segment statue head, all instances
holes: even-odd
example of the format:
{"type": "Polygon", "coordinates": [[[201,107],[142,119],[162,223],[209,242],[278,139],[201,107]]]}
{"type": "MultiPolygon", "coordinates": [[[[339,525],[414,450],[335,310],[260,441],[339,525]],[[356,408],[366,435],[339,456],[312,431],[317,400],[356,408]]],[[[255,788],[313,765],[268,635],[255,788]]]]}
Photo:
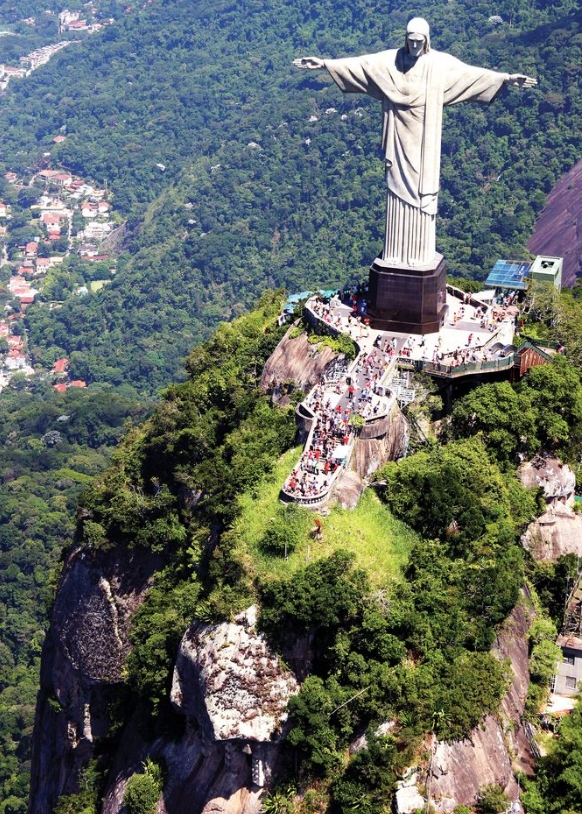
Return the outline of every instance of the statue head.
{"type": "Polygon", "coordinates": [[[429,25],[425,19],[418,17],[411,19],[406,27],[405,52],[410,54],[415,57],[422,55],[430,50],[430,30],[429,25]]]}

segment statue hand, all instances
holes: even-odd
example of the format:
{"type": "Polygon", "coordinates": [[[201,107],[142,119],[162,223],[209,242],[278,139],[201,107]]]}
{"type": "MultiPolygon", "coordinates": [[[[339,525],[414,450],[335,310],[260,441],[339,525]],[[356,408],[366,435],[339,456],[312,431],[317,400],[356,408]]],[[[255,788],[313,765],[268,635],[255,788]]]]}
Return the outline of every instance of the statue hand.
{"type": "Polygon", "coordinates": [[[526,88],[533,87],[537,85],[537,80],[528,76],[520,74],[514,74],[508,76],[507,83],[509,85],[521,88],[526,88]]]}
{"type": "Polygon", "coordinates": [[[293,60],[293,66],[304,69],[319,69],[324,67],[324,60],[316,57],[304,57],[293,60]]]}

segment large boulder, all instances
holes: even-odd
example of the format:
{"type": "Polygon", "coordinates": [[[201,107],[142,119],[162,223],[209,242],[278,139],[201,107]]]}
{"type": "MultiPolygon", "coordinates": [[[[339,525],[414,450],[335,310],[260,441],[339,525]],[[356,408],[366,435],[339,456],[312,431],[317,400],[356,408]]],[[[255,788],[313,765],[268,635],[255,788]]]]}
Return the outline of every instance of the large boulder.
{"type": "Polygon", "coordinates": [[[286,707],[290,698],[298,692],[299,686],[293,674],[283,668],[277,657],[270,649],[265,637],[256,631],[256,607],[236,617],[234,623],[209,624],[193,623],[182,639],[175,667],[171,697],[174,706],[189,719],[195,721],[210,741],[241,740],[267,742],[279,738],[287,721],[286,707]]]}
{"type": "Polygon", "coordinates": [[[527,488],[542,488],[547,503],[554,506],[558,503],[565,505],[573,505],[576,482],[575,473],[565,464],[553,457],[536,456],[532,461],[522,464],[518,470],[518,475],[523,485],[527,488]]]}

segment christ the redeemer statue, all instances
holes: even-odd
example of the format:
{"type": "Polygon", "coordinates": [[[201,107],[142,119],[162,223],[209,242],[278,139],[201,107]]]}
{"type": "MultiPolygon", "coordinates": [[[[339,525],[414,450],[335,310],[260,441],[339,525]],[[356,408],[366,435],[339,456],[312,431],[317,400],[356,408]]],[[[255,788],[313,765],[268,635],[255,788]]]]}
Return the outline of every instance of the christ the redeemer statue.
{"type": "Polygon", "coordinates": [[[359,57],[325,60],[315,57],[307,57],[295,60],[294,65],[301,68],[317,69],[325,68],[342,91],[368,94],[382,102],[383,118],[382,144],[385,157],[388,192],[385,241],[381,260],[394,266],[427,267],[435,264],[435,219],[439,186],[442,119],[443,107],[466,101],[488,103],[494,100],[503,86],[531,87],[537,84],[536,80],[520,74],[512,75],[467,65],[450,55],[430,49],[430,32],[428,23],[423,18],[414,18],[408,23],[404,47],[359,57]]]}

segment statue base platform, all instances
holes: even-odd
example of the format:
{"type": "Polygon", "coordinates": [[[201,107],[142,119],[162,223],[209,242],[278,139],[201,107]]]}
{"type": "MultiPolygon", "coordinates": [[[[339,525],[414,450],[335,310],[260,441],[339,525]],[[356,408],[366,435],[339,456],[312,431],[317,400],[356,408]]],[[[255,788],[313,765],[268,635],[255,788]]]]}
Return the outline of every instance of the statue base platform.
{"type": "Polygon", "coordinates": [[[377,258],[370,267],[368,305],[367,312],[371,325],[374,329],[398,333],[423,334],[438,332],[444,322],[446,314],[446,262],[442,256],[437,254],[432,264],[418,267],[399,265],[377,258]]]}

